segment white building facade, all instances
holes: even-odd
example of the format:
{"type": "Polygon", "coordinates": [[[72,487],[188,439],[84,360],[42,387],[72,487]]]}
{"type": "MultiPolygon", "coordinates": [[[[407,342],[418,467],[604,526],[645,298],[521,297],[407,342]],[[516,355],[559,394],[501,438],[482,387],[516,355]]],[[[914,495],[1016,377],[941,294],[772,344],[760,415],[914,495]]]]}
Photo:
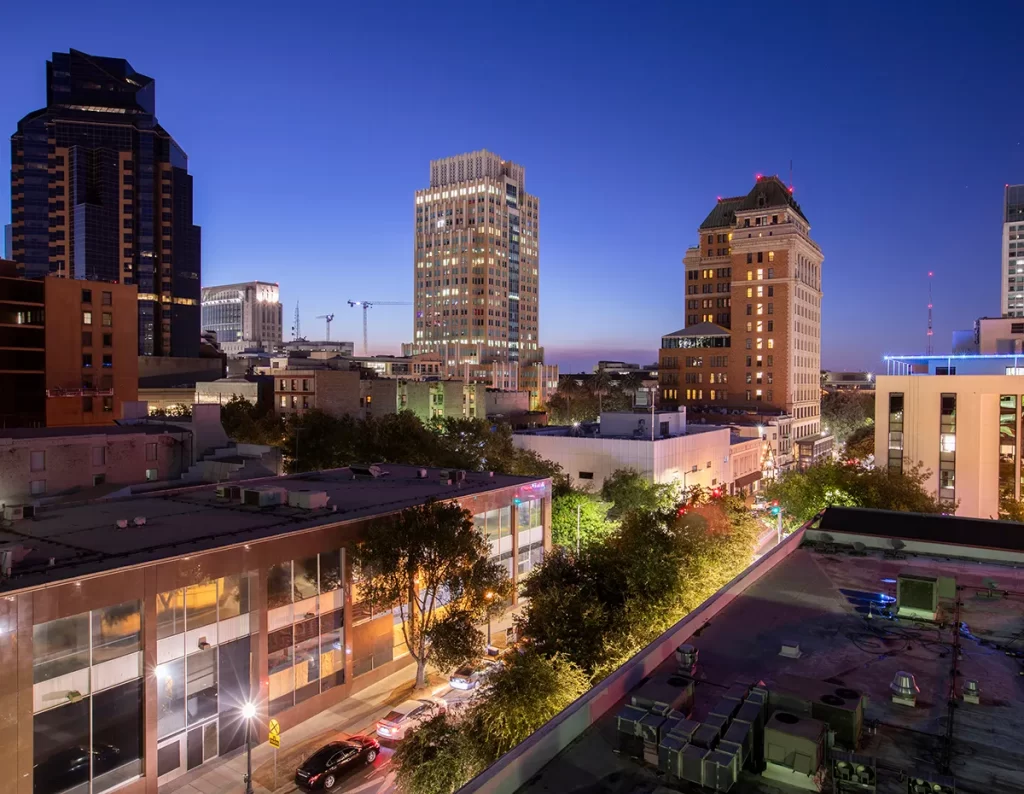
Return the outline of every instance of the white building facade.
{"type": "MultiPolygon", "coordinates": [[[[1022,407],[1024,403],[1024,375],[986,374],[885,375],[877,377],[875,441],[877,465],[904,470],[920,462],[930,473],[924,487],[932,494],[957,505],[956,516],[981,518],[999,518],[1001,497],[1019,501],[1022,495],[1021,471],[1022,407]]],[[[980,358],[969,363],[982,363],[985,359],[980,358]]]]}
{"type": "Polygon", "coordinates": [[[634,469],[654,483],[676,483],[685,488],[698,485],[706,489],[722,488],[724,492],[734,492],[734,465],[747,484],[740,484],[749,492],[757,488],[751,484],[760,478],[758,439],[743,439],[735,436],[728,427],[686,426],[684,412],[670,411],[651,414],[640,412],[611,412],[602,414],[600,425],[588,425],[577,428],[560,426],[518,432],[513,436],[516,447],[534,451],[544,458],[558,463],[575,484],[599,490],[606,479],[619,469],[634,469]],[[734,450],[739,456],[733,461],[734,450]]]}
{"type": "Polygon", "coordinates": [[[1004,213],[1001,258],[1001,302],[1003,317],[1024,317],[1024,185],[1006,185],[1004,199],[1004,213]]]}
{"type": "Polygon", "coordinates": [[[282,344],[282,310],[278,285],[264,282],[250,282],[240,284],[206,287],[202,288],[201,303],[202,331],[215,331],[222,350],[229,355],[235,355],[249,349],[273,350],[282,344]]]}

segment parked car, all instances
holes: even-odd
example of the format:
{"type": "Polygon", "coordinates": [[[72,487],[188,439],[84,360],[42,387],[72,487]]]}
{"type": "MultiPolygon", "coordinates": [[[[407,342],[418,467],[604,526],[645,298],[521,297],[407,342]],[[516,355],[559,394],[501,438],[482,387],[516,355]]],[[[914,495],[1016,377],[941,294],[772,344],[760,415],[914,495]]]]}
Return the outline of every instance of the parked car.
{"type": "Polygon", "coordinates": [[[462,690],[471,690],[476,688],[488,677],[502,667],[502,663],[490,660],[483,659],[472,663],[464,665],[455,670],[450,677],[449,681],[451,688],[462,690]]]}
{"type": "Polygon", "coordinates": [[[413,729],[439,715],[447,712],[447,705],[443,699],[431,697],[432,698],[414,699],[408,700],[398,705],[382,719],[378,721],[376,729],[378,735],[382,738],[394,741],[400,741],[413,729]]]}
{"type": "Polygon", "coordinates": [[[72,746],[47,757],[44,762],[34,767],[34,777],[36,790],[63,790],[89,781],[90,761],[95,776],[117,768],[120,758],[120,751],[117,747],[107,744],[96,744],[92,749],[79,745],[72,746]]]}
{"type": "Polygon", "coordinates": [[[331,742],[319,749],[303,762],[296,771],[295,784],[304,790],[331,789],[340,777],[354,769],[373,763],[379,753],[380,745],[373,737],[358,735],[343,741],[331,742]]]}

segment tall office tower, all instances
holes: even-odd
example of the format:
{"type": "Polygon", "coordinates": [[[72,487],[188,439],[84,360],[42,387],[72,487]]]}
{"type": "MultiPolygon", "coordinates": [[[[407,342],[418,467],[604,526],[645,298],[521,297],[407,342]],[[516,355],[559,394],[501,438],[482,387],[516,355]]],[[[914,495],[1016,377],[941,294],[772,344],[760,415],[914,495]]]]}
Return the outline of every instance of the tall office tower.
{"type": "Polygon", "coordinates": [[[789,189],[777,176],[758,177],[752,191],[741,197],[721,199],[699,227],[699,245],[688,249],[685,256],[686,328],[663,337],[659,375],[663,401],[686,405],[691,413],[721,414],[723,409],[741,409],[753,416],[791,415],[793,438],[799,444],[802,439],[821,453],[820,387],[821,281],[822,252],[809,235],[809,222],[789,189]]]}
{"type": "Polygon", "coordinates": [[[206,287],[202,289],[201,307],[202,315],[202,331],[215,331],[221,348],[227,355],[234,355],[248,349],[272,350],[282,344],[282,306],[279,299],[279,284],[258,282],[206,287]]]}
{"type": "Polygon", "coordinates": [[[430,162],[430,186],[415,193],[414,310],[414,340],[406,352],[440,355],[447,376],[487,383],[495,388],[530,390],[534,406],[544,402],[551,383],[557,381],[557,372],[543,364],[543,349],[539,343],[539,199],[525,191],[525,168],[484,150],[430,162]]]}
{"type": "Polygon", "coordinates": [[[4,259],[8,260],[12,260],[13,256],[13,224],[5,224],[4,229],[4,259]]]}
{"type": "Polygon", "coordinates": [[[1001,307],[1003,317],[1024,317],[1024,185],[1006,185],[1004,197],[1004,218],[1003,222],[1001,270],[1001,307]]]}
{"type": "Polygon", "coordinates": [[[200,340],[200,228],[192,223],[192,182],[185,153],[155,118],[155,80],[138,73],[124,59],[97,57],[74,50],[55,54],[47,64],[47,106],[24,117],[11,137],[12,161],[11,177],[13,258],[25,276],[57,275],[66,277],[137,285],[138,291],[139,354],[163,356],[198,356],[200,340]]]}

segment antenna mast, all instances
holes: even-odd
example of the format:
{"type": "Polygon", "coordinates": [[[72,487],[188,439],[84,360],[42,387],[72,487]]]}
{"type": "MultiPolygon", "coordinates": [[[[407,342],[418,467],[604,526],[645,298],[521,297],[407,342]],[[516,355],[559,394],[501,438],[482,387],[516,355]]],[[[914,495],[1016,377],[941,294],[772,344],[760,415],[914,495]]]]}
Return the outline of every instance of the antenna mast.
{"type": "Polygon", "coordinates": [[[933,312],[932,285],[933,271],[928,271],[928,302],[927,306],[928,310],[927,327],[927,355],[933,355],[933,312]]]}
{"type": "Polygon", "coordinates": [[[299,302],[297,299],[294,315],[294,323],[292,329],[293,335],[293,339],[297,339],[301,338],[300,321],[299,302]]]}

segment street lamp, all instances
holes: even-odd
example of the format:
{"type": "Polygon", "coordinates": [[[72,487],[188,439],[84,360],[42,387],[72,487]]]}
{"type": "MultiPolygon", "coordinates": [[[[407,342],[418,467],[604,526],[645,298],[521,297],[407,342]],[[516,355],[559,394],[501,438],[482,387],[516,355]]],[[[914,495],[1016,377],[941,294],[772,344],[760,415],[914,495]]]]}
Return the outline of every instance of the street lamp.
{"type": "Polygon", "coordinates": [[[485,593],[485,599],[487,602],[487,644],[488,650],[491,646],[491,602],[494,597],[494,593],[490,591],[485,593]]]}
{"type": "Polygon", "coordinates": [[[247,772],[245,778],[245,794],[254,794],[252,782],[251,730],[252,721],[256,714],[256,709],[254,703],[248,702],[243,705],[242,712],[242,716],[245,721],[245,739],[247,754],[247,772]]]}

